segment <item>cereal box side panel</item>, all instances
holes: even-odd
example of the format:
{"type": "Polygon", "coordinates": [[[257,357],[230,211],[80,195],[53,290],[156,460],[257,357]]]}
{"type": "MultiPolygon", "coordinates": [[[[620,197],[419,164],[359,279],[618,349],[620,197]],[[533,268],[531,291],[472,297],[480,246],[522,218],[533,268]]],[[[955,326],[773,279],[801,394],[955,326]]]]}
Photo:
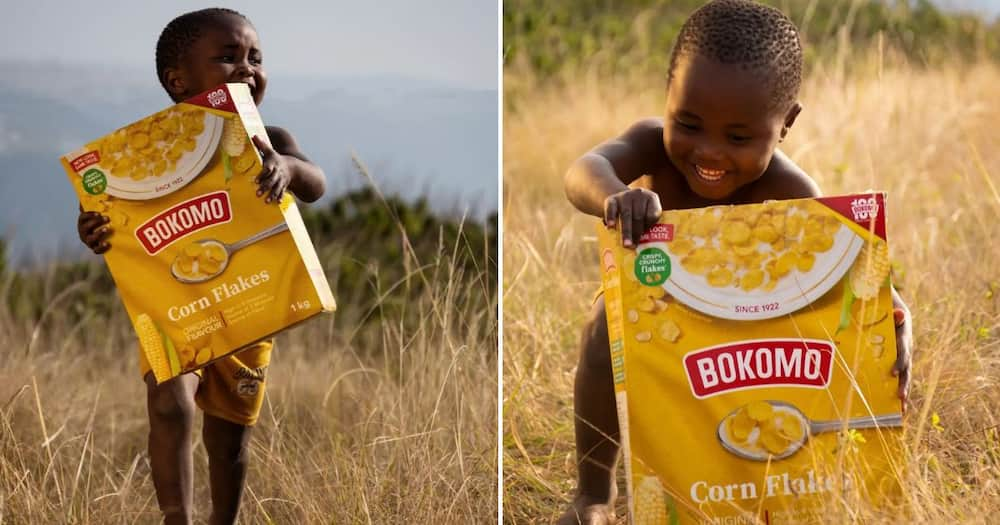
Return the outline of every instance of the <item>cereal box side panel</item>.
{"type": "MultiPolygon", "coordinates": [[[[234,143],[246,142],[249,146],[246,150],[240,150],[236,153],[242,156],[235,161],[234,169],[240,173],[249,172],[255,176],[259,171],[259,167],[252,165],[253,157],[259,159],[259,155],[249,138],[257,135],[270,144],[264,123],[246,85],[242,84],[228,84],[227,87],[238,115],[239,127],[228,138],[234,143]]],[[[318,295],[323,311],[331,312],[337,308],[333,295],[314,248],[306,230],[294,200],[290,195],[286,195],[280,205],[282,212],[298,251],[308,270],[312,285],[318,295]]]]}
{"type": "Polygon", "coordinates": [[[608,229],[601,223],[597,223],[596,227],[598,235],[603,298],[608,329],[609,344],[615,393],[616,408],[619,424],[619,432],[626,469],[626,492],[629,502],[630,516],[634,516],[634,503],[632,478],[631,453],[629,446],[628,396],[626,390],[625,352],[623,307],[621,283],[623,278],[631,274],[631,269],[626,267],[629,261],[634,260],[631,250],[624,249],[620,243],[621,231],[608,229]]]}
{"type": "Polygon", "coordinates": [[[320,299],[323,311],[328,312],[336,311],[336,303],[324,271],[293,197],[286,194],[281,204],[281,208],[300,256],[307,269],[312,285],[315,289],[320,299]]]}

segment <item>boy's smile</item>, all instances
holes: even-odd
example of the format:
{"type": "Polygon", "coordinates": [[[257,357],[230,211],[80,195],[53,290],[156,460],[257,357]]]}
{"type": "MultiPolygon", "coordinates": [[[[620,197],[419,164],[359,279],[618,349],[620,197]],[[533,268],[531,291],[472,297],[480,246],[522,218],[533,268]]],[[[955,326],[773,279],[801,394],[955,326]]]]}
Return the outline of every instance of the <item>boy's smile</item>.
{"type": "Polygon", "coordinates": [[[242,82],[249,85],[254,100],[257,105],[261,103],[266,88],[267,76],[262,64],[262,55],[257,34],[253,27],[241,18],[234,16],[226,16],[214,23],[203,27],[199,38],[191,45],[182,58],[180,67],[175,70],[168,69],[166,73],[181,81],[180,88],[174,88],[177,96],[181,100],[202,92],[222,83],[233,82],[242,82]]]}
{"type": "Polygon", "coordinates": [[[663,138],[664,146],[671,161],[684,177],[692,191],[703,197],[715,200],[724,199],[741,187],[759,178],[767,168],[779,139],[783,136],[783,128],[792,124],[800,109],[797,103],[789,110],[774,107],[773,95],[767,83],[761,79],[759,72],[749,71],[738,65],[723,64],[698,55],[679,58],[668,89],[663,138]]]}

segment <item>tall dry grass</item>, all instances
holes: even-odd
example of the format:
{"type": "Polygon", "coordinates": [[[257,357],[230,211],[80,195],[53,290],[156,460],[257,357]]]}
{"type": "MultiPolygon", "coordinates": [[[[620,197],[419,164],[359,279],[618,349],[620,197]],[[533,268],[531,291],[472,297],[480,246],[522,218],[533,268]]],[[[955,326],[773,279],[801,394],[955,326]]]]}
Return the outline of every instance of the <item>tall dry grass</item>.
{"type": "MultiPolygon", "coordinates": [[[[781,147],[831,195],[874,188],[888,191],[887,218],[891,257],[896,266],[895,282],[913,312],[915,340],[911,399],[900,458],[909,466],[904,484],[906,496],[896,507],[878,509],[852,503],[851,494],[827,502],[829,523],[893,521],[907,523],[995,523],[1000,506],[1000,397],[1000,162],[1000,68],[990,63],[929,69],[912,66],[890,53],[853,51],[815,68],[804,82],[800,95],[805,109],[781,147]],[[931,424],[936,413],[941,424],[931,424]]],[[[505,523],[547,523],[565,509],[575,489],[572,394],[579,332],[599,281],[593,229],[596,220],[576,212],[563,197],[561,176],[572,161],[597,143],[618,134],[639,117],[662,114],[665,94],[661,78],[599,77],[587,71],[570,72],[544,82],[518,68],[505,70],[504,152],[504,225],[503,502],[505,523]]],[[[624,513],[624,498],[618,498],[618,511],[624,513]]]]}
{"type": "MultiPolygon", "coordinates": [[[[310,524],[467,523],[495,522],[497,514],[496,385],[496,275],[462,273],[457,251],[442,250],[434,260],[414,261],[407,279],[423,281],[426,290],[399,313],[384,316],[375,329],[362,329],[356,321],[371,312],[352,312],[352,305],[341,302],[342,314],[321,316],[279,336],[269,373],[266,403],[251,442],[250,467],[240,523],[310,524]],[[477,312],[466,307],[473,303],[493,305],[477,312]]],[[[0,305],[0,524],[82,523],[157,523],[159,518],[146,452],[147,423],[144,386],[138,374],[136,345],[123,311],[117,307],[109,321],[98,323],[85,315],[81,323],[71,324],[59,312],[71,294],[89,294],[89,282],[81,281],[63,291],[51,290],[48,314],[38,323],[19,322],[0,305]]],[[[207,458],[200,444],[200,422],[195,431],[195,479],[196,523],[204,523],[209,513],[207,458]]],[[[380,282],[375,270],[368,293],[385,299],[408,282],[380,282]]],[[[485,247],[465,247],[475,253],[486,253],[485,247]]]]}

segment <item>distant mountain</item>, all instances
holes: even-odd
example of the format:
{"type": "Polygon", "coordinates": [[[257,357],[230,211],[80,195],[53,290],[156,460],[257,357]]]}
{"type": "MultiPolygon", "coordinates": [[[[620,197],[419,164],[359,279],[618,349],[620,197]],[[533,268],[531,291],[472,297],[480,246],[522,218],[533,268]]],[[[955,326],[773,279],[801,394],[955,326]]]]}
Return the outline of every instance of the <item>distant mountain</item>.
{"type": "MultiPolygon", "coordinates": [[[[366,162],[383,191],[409,197],[425,196],[438,211],[460,213],[468,209],[473,218],[482,218],[496,209],[498,165],[497,90],[470,90],[400,77],[332,78],[286,77],[272,75],[261,112],[265,122],[291,130],[306,153],[327,172],[329,198],[367,183],[353,171],[349,160],[352,149],[366,162]]],[[[59,156],[113,130],[170,104],[151,73],[134,69],[0,62],[0,235],[14,234],[11,250],[14,258],[55,253],[58,244],[75,240],[76,201],[58,161],[59,156]]]]}

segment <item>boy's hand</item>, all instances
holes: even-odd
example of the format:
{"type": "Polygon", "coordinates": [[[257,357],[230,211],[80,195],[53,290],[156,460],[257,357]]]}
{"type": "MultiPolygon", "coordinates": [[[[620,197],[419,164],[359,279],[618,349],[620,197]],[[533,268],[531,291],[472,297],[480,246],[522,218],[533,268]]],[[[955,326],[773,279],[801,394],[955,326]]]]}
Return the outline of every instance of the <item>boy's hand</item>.
{"type": "Polygon", "coordinates": [[[646,230],[657,222],[662,211],[658,195],[654,192],[640,188],[626,190],[610,196],[604,201],[604,224],[610,228],[615,227],[620,220],[622,227],[622,241],[624,247],[633,247],[637,245],[640,237],[646,230]]]}
{"type": "Polygon", "coordinates": [[[81,210],[78,219],[78,233],[81,241],[96,254],[102,254],[108,250],[110,246],[106,240],[112,231],[110,226],[108,217],[96,212],[86,212],[81,210]]]}
{"type": "Polygon", "coordinates": [[[262,154],[262,170],[255,180],[258,185],[257,196],[267,195],[264,202],[280,201],[291,180],[291,171],[288,162],[266,142],[257,135],[252,138],[254,144],[262,154]]]}
{"type": "Polygon", "coordinates": [[[896,334],[896,345],[897,357],[891,373],[899,378],[898,395],[903,403],[903,409],[905,413],[906,402],[910,378],[911,353],[912,345],[912,331],[910,314],[905,310],[901,308],[895,308],[893,312],[896,334]]]}

